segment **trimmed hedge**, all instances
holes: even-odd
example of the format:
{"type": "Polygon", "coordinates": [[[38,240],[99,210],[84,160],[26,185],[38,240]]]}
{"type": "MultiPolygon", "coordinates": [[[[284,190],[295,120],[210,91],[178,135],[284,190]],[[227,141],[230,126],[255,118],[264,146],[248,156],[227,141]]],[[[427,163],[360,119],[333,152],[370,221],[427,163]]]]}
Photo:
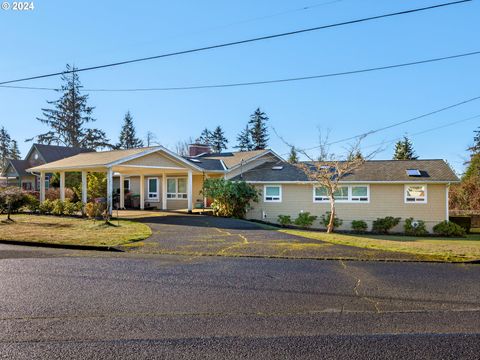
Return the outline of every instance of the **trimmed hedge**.
{"type": "Polygon", "coordinates": [[[467,233],[469,233],[471,228],[471,217],[467,216],[452,216],[448,219],[452,222],[462,227],[466,232],[467,233]]]}

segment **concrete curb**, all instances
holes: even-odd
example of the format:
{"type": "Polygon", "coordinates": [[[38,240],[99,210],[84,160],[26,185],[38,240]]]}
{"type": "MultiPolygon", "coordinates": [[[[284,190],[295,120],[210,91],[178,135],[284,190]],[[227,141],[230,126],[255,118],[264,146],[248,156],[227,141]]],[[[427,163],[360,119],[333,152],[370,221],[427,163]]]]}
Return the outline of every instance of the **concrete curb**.
{"type": "Polygon", "coordinates": [[[29,241],[2,240],[0,238],[0,244],[16,245],[23,246],[37,247],[52,248],[74,250],[87,250],[91,251],[114,252],[126,252],[116,247],[103,246],[99,246],[66,244],[44,243],[35,242],[29,241]]]}

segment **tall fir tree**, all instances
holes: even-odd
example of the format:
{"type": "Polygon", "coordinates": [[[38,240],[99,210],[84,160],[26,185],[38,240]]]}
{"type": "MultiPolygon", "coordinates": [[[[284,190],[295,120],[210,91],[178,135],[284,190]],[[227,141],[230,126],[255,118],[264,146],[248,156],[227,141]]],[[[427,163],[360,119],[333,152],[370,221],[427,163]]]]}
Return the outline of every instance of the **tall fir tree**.
{"type": "Polygon", "coordinates": [[[213,132],[211,134],[211,140],[210,144],[214,152],[218,152],[218,153],[227,148],[228,140],[225,136],[224,132],[221,126],[217,126],[213,132]]]}
{"type": "Polygon", "coordinates": [[[211,145],[212,137],[212,132],[207,128],[205,128],[201,133],[199,137],[196,139],[196,143],[206,145],[211,145]]]}
{"type": "Polygon", "coordinates": [[[12,159],[17,160],[21,159],[21,155],[19,150],[17,141],[12,139],[11,144],[9,157],[12,159]]]}
{"type": "Polygon", "coordinates": [[[11,143],[12,141],[10,136],[7,131],[3,126],[1,129],[0,127],[0,172],[4,172],[7,162],[7,161],[10,157],[11,151],[11,143]]]}
{"type": "Polygon", "coordinates": [[[268,133],[268,129],[266,123],[269,119],[265,112],[261,111],[258,107],[250,117],[249,121],[251,138],[253,143],[253,150],[261,150],[265,149],[268,145],[268,140],[269,138],[268,133]]]}
{"type": "Polygon", "coordinates": [[[144,146],[142,140],[136,137],[136,131],[133,122],[133,118],[128,110],[124,117],[124,121],[119,138],[119,142],[116,147],[119,149],[126,149],[139,148],[144,146]]]}
{"type": "Polygon", "coordinates": [[[292,164],[297,164],[299,161],[298,154],[296,149],[293,145],[290,150],[289,156],[287,161],[292,164]]]}
{"type": "Polygon", "coordinates": [[[237,145],[234,147],[237,148],[240,152],[251,151],[253,148],[253,144],[251,138],[251,133],[248,124],[247,124],[244,130],[243,129],[237,137],[237,145]]]}
{"type": "Polygon", "coordinates": [[[66,71],[61,78],[63,83],[58,92],[62,93],[61,97],[57,100],[46,102],[54,107],[52,109],[42,108],[43,118],[36,118],[41,122],[49,127],[51,130],[37,136],[38,141],[43,144],[53,144],[92,149],[111,147],[104,131],[94,128],[86,128],[87,124],[96,121],[92,116],[93,107],[87,105],[88,95],[82,95],[81,90],[82,86],[74,67],[67,64],[66,71]]]}
{"type": "Polygon", "coordinates": [[[404,136],[403,140],[398,141],[395,146],[395,152],[393,158],[395,160],[414,160],[418,159],[413,148],[413,144],[407,136],[404,136]]]}

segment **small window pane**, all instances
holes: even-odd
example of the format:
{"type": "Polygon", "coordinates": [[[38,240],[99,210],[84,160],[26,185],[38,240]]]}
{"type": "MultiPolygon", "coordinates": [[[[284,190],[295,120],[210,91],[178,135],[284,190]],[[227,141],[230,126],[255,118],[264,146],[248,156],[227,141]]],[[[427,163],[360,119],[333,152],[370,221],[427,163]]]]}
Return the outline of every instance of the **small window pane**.
{"type": "Polygon", "coordinates": [[[275,187],[271,186],[272,187],[266,187],[266,196],[270,197],[275,196],[273,197],[278,197],[280,194],[280,188],[276,186],[275,187]]]}
{"type": "Polygon", "coordinates": [[[336,200],[348,200],[348,186],[346,187],[340,187],[334,192],[334,196],[336,200]]]}
{"type": "Polygon", "coordinates": [[[186,193],[187,191],[187,183],[186,179],[185,179],[181,178],[183,179],[178,179],[178,193],[186,193]]]}
{"type": "Polygon", "coordinates": [[[130,180],[124,180],[124,189],[129,190],[130,188],[130,180]]]}
{"type": "Polygon", "coordinates": [[[315,188],[315,196],[318,197],[328,197],[328,192],[326,188],[324,187],[319,187],[315,188]]]}
{"type": "Polygon", "coordinates": [[[156,193],[157,191],[157,179],[149,179],[149,192],[152,193],[156,193]]]}
{"type": "Polygon", "coordinates": [[[425,187],[423,186],[409,186],[407,189],[407,196],[410,197],[421,198],[425,197],[425,187]]]}
{"type": "Polygon", "coordinates": [[[176,179],[167,179],[167,193],[176,193],[176,179]]]}
{"type": "Polygon", "coordinates": [[[365,186],[356,186],[352,187],[352,196],[355,197],[366,197],[368,193],[367,187],[365,186]]]}

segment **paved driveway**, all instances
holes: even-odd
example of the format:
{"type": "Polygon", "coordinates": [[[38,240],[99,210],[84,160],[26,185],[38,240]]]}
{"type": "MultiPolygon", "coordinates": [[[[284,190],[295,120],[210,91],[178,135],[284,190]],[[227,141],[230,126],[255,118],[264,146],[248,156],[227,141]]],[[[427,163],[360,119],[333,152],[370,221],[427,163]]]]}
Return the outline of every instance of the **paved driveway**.
{"type": "Polygon", "coordinates": [[[135,219],[147,224],[151,227],[153,234],[148,240],[123,248],[131,251],[143,253],[192,255],[254,256],[332,259],[393,259],[416,260],[415,256],[406,254],[338,245],[288,234],[267,228],[257,223],[242,220],[209,216],[163,212],[147,213],[143,212],[141,217],[135,219]]]}

